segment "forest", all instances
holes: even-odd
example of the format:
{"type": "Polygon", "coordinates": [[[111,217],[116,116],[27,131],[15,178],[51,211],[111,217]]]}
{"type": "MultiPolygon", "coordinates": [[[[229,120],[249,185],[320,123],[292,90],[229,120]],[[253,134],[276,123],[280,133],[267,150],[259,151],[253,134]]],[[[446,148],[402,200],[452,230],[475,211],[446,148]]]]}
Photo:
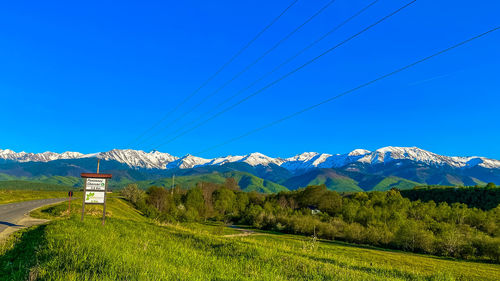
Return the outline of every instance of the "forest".
{"type": "Polygon", "coordinates": [[[497,207],[500,203],[500,188],[497,188],[494,183],[489,183],[484,186],[474,185],[476,186],[418,186],[412,189],[402,190],[400,191],[402,196],[408,198],[413,201],[419,200],[427,202],[431,200],[435,202],[447,202],[448,204],[457,203],[463,203],[470,207],[473,207],[485,210],[489,210],[497,207]]]}
{"type": "MultiPolygon", "coordinates": [[[[481,209],[473,201],[472,206],[460,202],[449,203],[444,200],[437,202],[423,198],[414,201],[404,197],[399,190],[395,189],[383,192],[379,191],[342,194],[327,189],[324,185],[310,186],[294,191],[286,191],[274,194],[263,194],[255,192],[242,192],[234,179],[230,178],[223,184],[201,182],[194,188],[187,190],[177,187],[168,189],[163,187],[150,186],[145,192],[132,183],[122,190],[122,195],[147,216],[162,222],[189,222],[213,220],[231,224],[248,225],[255,228],[285,233],[306,235],[321,239],[336,240],[385,248],[464,259],[500,262],[500,206],[481,209]]],[[[446,189],[451,199],[456,189],[446,189]]],[[[497,187],[490,185],[482,188],[497,191],[497,187]]]]}

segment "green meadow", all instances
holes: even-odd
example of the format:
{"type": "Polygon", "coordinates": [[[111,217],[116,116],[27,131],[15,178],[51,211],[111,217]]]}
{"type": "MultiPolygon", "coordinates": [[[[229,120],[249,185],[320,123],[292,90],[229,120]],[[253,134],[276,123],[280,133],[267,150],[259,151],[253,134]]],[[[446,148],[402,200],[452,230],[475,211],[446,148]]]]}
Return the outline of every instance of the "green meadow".
{"type": "MultiPolygon", "coordinates": [[[[68,191],[53,191],[33,190],[27,191],[29,190],[0,190],[0,204],[4,204],[13,203],[32,200],[42,199],[55,198],[60,198],[67,197],[68,191]]],[[[77,194],[75,191],[75,196],[77,194]]],[[[82,193],[77,193],[80,194],[82,193]]]]}
{"type": "Polygon", "coordinates": [[[246,233],[214,223],[210,224],[161,224],[146,218],[124,200],[112,197],[108,200],[106,224],[101,226],[102,206],[88,206],[84,222],[80,221],[80,206],[76,200],[72,205],[72,213],[67,213],[67,202],[46,207],[33,212],[31,216],[54,219],[49,223],[17,232],[0,246],[0,280],[498,280],[500,276],[500,265],[448,259],[409,253],[371,248],[333,241],[323,241],[310,237],[254,231],[246,233]]]}

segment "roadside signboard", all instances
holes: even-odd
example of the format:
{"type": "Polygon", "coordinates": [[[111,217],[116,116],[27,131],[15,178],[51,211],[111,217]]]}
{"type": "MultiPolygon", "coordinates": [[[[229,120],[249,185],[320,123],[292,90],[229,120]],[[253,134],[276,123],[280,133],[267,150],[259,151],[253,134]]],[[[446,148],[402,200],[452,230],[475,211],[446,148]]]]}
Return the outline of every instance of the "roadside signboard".
{"type": "Polygon", "coordinates": [[[86,184],[85,182],[86,188],[86,190],[96,190],[105,191],[106,187],[106,178],[86,178],[86,184]]]}
{"type": "Polygon", "coordinates": [[[88,204],[104,204],[105,198],[105,192],[90,191],[86,191],[85,194],[85,203],[88,204]]]}
{"type": "Polygon", "coordinates": [[[105,221],[106,203],[107,182],[109,178],[110,180],[112,176],[111,174],[87,173],[82,173],[81,176],[84,180],[84,197],[83,199],[81,220],[83,221],[84,217],[85,207],[86,204],[103,204],[103,214],[102,225],[105,221]]]}

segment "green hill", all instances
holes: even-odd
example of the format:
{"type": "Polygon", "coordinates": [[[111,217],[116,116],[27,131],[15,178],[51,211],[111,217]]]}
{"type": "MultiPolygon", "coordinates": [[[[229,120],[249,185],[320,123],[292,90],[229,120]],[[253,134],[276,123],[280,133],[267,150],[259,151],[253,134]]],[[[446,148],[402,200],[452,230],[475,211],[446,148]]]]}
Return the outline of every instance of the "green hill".
{"type": "MultiPolygon", "coordinates": [[[[242,190],[247,192],[254,191],[265,193],[273,193],[288,190],[286,187],[278,184],[255,176],[249,173],[236,171],[222,173],[216,172],[208,174],[175,177],[175,185],[187,189],[194,187],[200,182],[208,182],[220,184],[224,183],[227,178],[234,178],[242,190]]],[[[172,178],[164,178],[162,179],[136,182],[143,189],[153,186],[172,187],[172,178]]]]}
{"type": "MultiPolygon", "coordinates": [[[[374,190],[381,191],[388,190],[394,187],[401,189],[409,189],[420,184],[416,182],[393,176],[388,177],[368,175],[364,174],[343,172],[332,169],[317,169],[289,178],[281,184],[258,177],[249,172],[235,171],[218,172],[220,171],[207,172],[191,175],[176,176],[175,180],[175,184],[183,188],[188,189],[194,187],[199,182],[210,182],[220,184],[224,183],[227,178],[235,178],[242,190],[247,192],[254,191],[265,193],[274,193],[286,190],[293,190],[311,185],[326,185],[328,189],[340,192],[348,192],[369,191],[374,190]]],[[[12,186],[12,189],[28,189],[29,186],[36,190],[64,190],[68,187],[83,187],[83,181],[81,178],[68,176],[52,176],[18,177],[0,173],[0,188],[7,189],[12,186]]],[[[169,178],[164,178],[136,181],[141,188],[145,189],[153,185],[157,186],[170,187],[173,179],[169,178]]],[[[109,188],[114,189],[118,189],[123,188],[126,184],[136,182],[133,180],[117,175],[109,182],[109,188]]]]}
{"type": "Polygon", "coordinates": [[[340,192],[350,192],[363,191],[358,185],[358,183],[350,177],[343,175],[332,169],[318,169],[303,174],[298,176],[293,177],[285,181],[284,185],[293,190],[303,187],[314,185],[320,185],[324,184],[330,190],[334,190],[340,192]]]}
{"type": "Polygon", "coordinates": [[[372,188],[371,190],[376,191],[386,191],[392,188],[397,188],[402,190],[406,189],[410,189],[416,186],[421,185],[419,183],[401,178],[397,177],[390,176],[385,178],[372,188]]]}

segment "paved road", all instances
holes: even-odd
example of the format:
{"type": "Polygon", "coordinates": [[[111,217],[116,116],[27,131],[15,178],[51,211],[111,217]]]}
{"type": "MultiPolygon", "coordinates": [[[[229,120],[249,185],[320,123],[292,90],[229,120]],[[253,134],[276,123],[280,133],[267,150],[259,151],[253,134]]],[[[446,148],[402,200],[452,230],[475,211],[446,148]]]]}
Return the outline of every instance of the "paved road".
{"type": "Polygon", "coordinates": [[[10,226],[22,226],[17,224],[22,218],[32,210],[46,205],[61,202],[68,199],[62,198],[52,198],[50,199],[45,199],[28,201],[16,203],[6,204],[0,204],[0,233],[10,226]]]}

